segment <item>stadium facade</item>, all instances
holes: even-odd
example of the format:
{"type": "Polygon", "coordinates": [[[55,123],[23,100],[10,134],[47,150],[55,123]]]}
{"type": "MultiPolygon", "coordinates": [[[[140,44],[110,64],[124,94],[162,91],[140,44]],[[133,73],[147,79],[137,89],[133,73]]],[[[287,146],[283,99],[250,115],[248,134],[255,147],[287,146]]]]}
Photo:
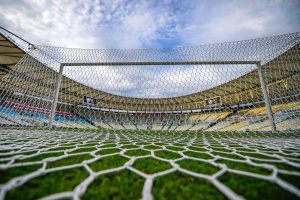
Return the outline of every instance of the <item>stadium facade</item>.
{"type": "Polygon", "coordinates": [[[120,50],[76,49],[38,45],[30,43],[1,27],[0,50],[0,101],[0,125],[4,127],[74,128],[90,130],[90,129],[180,131],[295,131],[300,129],[300,32],[264,38],[218,44],[162,49],[128,49],[120,50]],[[161,88],[165,90],[165,94],[154,93],[161,88]],[[156,78],[156,74],[165,74],[166,78],[156,78]],[[129,86],[131,92],[126,92],[129,86]],[[110,87],[103,87],[109,83],[110,87]]]}

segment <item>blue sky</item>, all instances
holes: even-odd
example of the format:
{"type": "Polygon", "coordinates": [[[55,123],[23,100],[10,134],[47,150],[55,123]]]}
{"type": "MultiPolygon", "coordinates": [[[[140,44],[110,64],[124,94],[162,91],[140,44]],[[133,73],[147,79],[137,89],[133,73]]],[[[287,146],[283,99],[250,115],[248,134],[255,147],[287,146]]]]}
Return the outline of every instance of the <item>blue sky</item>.
{"type": "Polygon", "coordinates": [[[169,47],[238,40],[248,39],[298,31],[300,26],[300,0],[294,0],[83,0],[46,1],[40,0],[0,0],[0,25],[5,27],[34,43],[60,46],[86,48],[144,48],[169,47]]]}
{"type": "MultiPolygon", "coordinates": [[[[0,0],[0,25],[8,29],[31,42],[37,44],[67,47],[108,49],[155,48],[184,46],[242,40],[300,31],[300,0],[60,0],[0,0]]],[[[100,90],[124,96],[137,97],[147,97],[151,98],[180,96],[199,91],[218,85],[252,70],[254,67],[236,66],[230,66],[226,69],[217,69],[213,67],[197,66],[168,67],[160,66],[152,66],[152,68],[122,68],[118,67],[84,68],[78,67],[64,71],[69,76],[85,84],[100,90]]]]}

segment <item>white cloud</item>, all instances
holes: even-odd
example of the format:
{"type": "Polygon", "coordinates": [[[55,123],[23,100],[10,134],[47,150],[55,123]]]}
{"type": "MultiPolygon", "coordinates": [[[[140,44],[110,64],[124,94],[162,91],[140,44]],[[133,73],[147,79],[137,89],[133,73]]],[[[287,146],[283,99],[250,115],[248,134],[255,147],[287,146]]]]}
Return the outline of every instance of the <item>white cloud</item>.
{"type": "Polygon", "coordinates": [[[6,1],[0,8],[0,12],[2,20],[1,24],[14,32],[35,43],[39,43],[58,46],[89,48],[139,48],[143,47],[144,43],[149,43],[157,37],[157,30],[167,25],[170,21],[169,12],[163,7],[159,9],[152,9],[151,1],[128,1],[124,0],[114,1],[107,0],[103,1],[95,1],[91,0],[81,1],[20,1],[6,1]]]}
{"type": "Polygon", "coordinates": [[[300,2],[296,0],[257,0],[241,1],[237,0],[225,1],[211,1],[205,0],[201,1],[191,0],[187,1],[171,0],[162,1],[158,0],[87,0],[83,1],[75,0],[58,1],[24,0],[1,0],[0,12],[1,18],[0,24],[34,43],[39,43],[51,45],[86,48],[134,48],[162,46],[166,43],[170,45],[177,45],[196,44],[246,39],[295,31],[299,31],[300,21],[300,2]]]}
{"type": "Polygon", "coordinates": [[[181,32],[185,44],[210,43],[250,39],[258,37],[263,37],[299,31],[300,23],[300,2],[296,0],[289,0],[285,1],[279,0],[276,1],[272,0],[257,0],[245,1],[233,0],[231,1],[218,1],[218,3],[214,2],[213,6],[208,6],[213,3],[207,3],[208,7],[205,7],[201,4],[196,5],[191,14],[191,18],[190,22],[186,24],[185,28],[181,32]]]}

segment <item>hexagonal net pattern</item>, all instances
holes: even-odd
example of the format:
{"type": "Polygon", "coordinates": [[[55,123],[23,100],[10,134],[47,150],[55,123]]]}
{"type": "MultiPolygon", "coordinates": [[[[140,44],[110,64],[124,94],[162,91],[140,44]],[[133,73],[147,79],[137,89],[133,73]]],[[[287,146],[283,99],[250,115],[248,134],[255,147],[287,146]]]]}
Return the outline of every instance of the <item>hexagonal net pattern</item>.
{"type": "Polygon", "coordinates": [[[0,199],[113,199],[210,199],[299,199],[300,195],[299,185],[300,175],[300,143],[299,134],[293,133],[199,133],[186,132],[184,133],[174,132],[132,131],[131,133],[120,131],[86,132],[1,129],[0,136],[0,199]]]}

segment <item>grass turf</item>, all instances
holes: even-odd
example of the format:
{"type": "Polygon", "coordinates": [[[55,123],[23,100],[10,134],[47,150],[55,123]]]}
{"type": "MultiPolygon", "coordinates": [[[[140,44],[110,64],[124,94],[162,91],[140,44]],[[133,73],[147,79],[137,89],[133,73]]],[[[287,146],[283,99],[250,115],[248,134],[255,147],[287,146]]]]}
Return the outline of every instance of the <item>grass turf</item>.
{"type": "Polygon", "coordinates": [[[239,194],[243,196],[247,199],[259,200],[264,199],[274,199],[283,200],[290,199],[288,200],[296,199],[300,199],[296,197],[296,196],[289,192],[283,189],[277,185],[265,180],[263,180],[256,178],[230,173],[226,173],[226,174],[220,177],[219,180],[226,185],[235,191],[239,194]]]}
{"type": "Polygon", "coordinates": [[[170,151],[164,150],[158,150],[160,151],[155,151],[155,155],[158,157],[170,160],[178,159],[182,157],[182,156],[176,153],[170,151]]]}
{"type": "Polygon", "coordinates": [[[133,167],[137,169],[142,172],[146,173],[147,174],[153,174],[159,172],[164,171],[171,168],[171,166],[169,163],[152,158],[141,158],[139,159],[138,159],[134,162],[133,167]]]}
{"type": "Polygon", "coordinates": [[[259,167],[255,166],[240,162],[236,162],[227,160],[218,160],[217,163],[224,164],[230,169],[238,170],[243,171],[259,174],[266,175],[270,175],[272,172],[273,171],[262,167],[259,167]]]}
{"type": "Polygon", "coordinates": [[[206,153],[202,152],[187,151],[183,153],[186,154],[184,155],[191,157],[203,159],[207,160],[212,159],[213,159],[213,157],[206,153]]]}
{"type": "Polygon", "coordinates": [[[79,164],[85,160],[89,160],[93,158],[91,155],[87,154],[84,154],[80,155],[76,155],[70,156],[66,158],[60,159],[56,161],[54,161],[47,163],[47,168],[61,167],[64,166],[70,165],[79,164]]]}
{"type": "Polygon", "coordinates": [[[211,175],[219,171],[220,170],[219,168],[212,165],[208,163],[194,160],[189,159],[185,159],[177,162],[175,163],[179,164],[180,167],[185,169],[189,171],[190,171],[207,175],[211,175]]]}
{"type": "Polygon", "coordinates": [[[37,199],[47,195],[53,194],[66,191],[72,191],[76,185],[78,185],[81,181],[89,175],[84,169],[80,168],[72,168],[74,169],[63,170],[54,172],[37,177],[30,180],[23,185],[16,188],[10,191],[6,195],[6,199],[23,199],[21,200],[37,199]]]}
{"type": "Polygon", "coordinates": [[[10,168],[5,170],[3,169],[0,170],[0,184],[2,184],[16,177],[17,177],[31,173],[41,168],[41,165],[39,164],[34,165],[22,166],[10,168]]]}
{"type": "Polygon", "coordinates": [[[111,154],[115,153],[120,152],[120,149],[116,148],[113,148],[109,149],[104,149],[96,152],[96,155],[102,155],[111,154]]]}
{"type": "Polygon", "coordinates": [[[141,197],[144,180],[143,178],[127,170],[109,174],[98,177],[93,182],[88,188],[86,192],[82,197],[83,200],[88,199],[116,199],[114,200],[121,199],[140,199],[141,197]]]}
{"type": "Polygon", "coordinates": [[[226,199],[224,195],[220,192],[208,181],[204,179],[196,178],[179,172],[175,172],[161,177],[156,178],[153,185],[153,194],[155,199],[170,199],[174,200],[189,199],[212,199],[217,200],[226,199]]]}
{"type": "MultiPolygon", "coordinates": [[[[152,174],[165,171],[172,168],[172,164],[150,157],[151,151],[156,157],[166,159],[170,161],[182,158],[178,151],[189,157],[176,162],[181,168],[193,172],[208,175],[214,174],[222,169],[206,162],[197,161],[190,158],[198,158],[204,160],[209,160],[220,164],[224,164],[231,169],[263,175],[269,175],[272,171],[265,168],[227,160],[226,159],[244,160],[245,158],[232,153],[235,149],[239,154],[249,157],[255,163],[265,163],[286,171],[296,173],[300,172],[299,168],[283,162],[274,157],[273,153],[283,157],[292,157],[291,162],[300,163],[297,154],[299,152],[297,140],[300,137],[296,134],[226,133],[193,133],[149,131],[129,131],[85,132],[81,133],[68,130],[60,132],[52,131],[45,132],[41,131],[19,131],[6,133],[0,132],[0,184],[4,184],[13,178],[22,176],[38,170],[42,167],[42,163],[46,161],[46,170],[81,163],[85,160],[90,160],[95,157],[89,154],[94,151],[96,157],[105,156],[87,164],[95,173],[123,166],[131,158],[138,156],[147,156],[147,158],[138,158],[130,166],[147,174],[152,174]],[[279,139],[290,142],[278,152],[278,147],[272,148],[273,142],[279,139]],[[65,153],[70,156],[54,161],[45,160],[49,158],[57,158],[65,153]],[[40,151],[38,155],[24,159],[21,155],[30,155],[40,151]],[[29,165],[28,162],[37,162],[41,164],[29,165]],[[265,152],[265,156],[254,151],[265,152]],[[26,163],[26,166],[14,166],[26,163]],[[71,155],[76,153],[82,153],[79,155],[71,155]],[[124,156],[119,154],[124,151],[124,156]],[[224,148],[229,146],[231,150],[224,148]]],[[[151,193],[155,199],[224,199],[224,195],[213,185],[205,179],[198,178],[178,172],[173,173],[154,178],[153,187],[151,193]]],[[[75,167],[71,169],[52,172],[29,180],[22,185],[6,192],[6,199],[20,199],[24,192],[24,199],[35,199],[59,192],[71,191],[88,176],[87,169],[75,167]],[[47,183],[51,188],[46,190],[47,183]],[[66,180],[71,182],[65,185],[66,180]]],[[[145,179],[129,170],[124,169],[120,171],[98,176],[88,187],[81,199],[141,199],[145,179]]],[[[265,199],[274,198],[270,191],[275,190],[279,198],[293,199],[295,196],[278,185],[261,179],[231,173],[227,173],[217,178],[234,192],[248,199],[257,199],[263,191],[260,187],[265,187],[266,193],[260,196],[265,199]]],[[[287,172],[279,172],[278,177],[290,184],[299,187],[299,176],[286,174],[287,172]]]]}
{"type": "Polygon", "coordinates": [[[129,160],[124,157],[119,155],[113,155],[115,156],[110,156],[102,158],[96,161],[91,164],[89,164],[90,168],[95,172],[119,167],[123,165],[129,160]]]}
{"type": "Polygon", "coordinates": [[[23,159],[18,160],[14,161],[17,163],[28,162],[32,162],[39,161],[43,160],[47,158],[56,157],[62,156],[64,154],[61,152],[56,152],[54,153],[47,153],[41,154],[36,156],[23,159]]]}
{"type": "Polygon", "coordinates": [[[150,155],[151,152],[144,150],[139,149],[137,150],[128,150],[125,154],[125,155],[132,156],[143,156],[150,155]]]}

